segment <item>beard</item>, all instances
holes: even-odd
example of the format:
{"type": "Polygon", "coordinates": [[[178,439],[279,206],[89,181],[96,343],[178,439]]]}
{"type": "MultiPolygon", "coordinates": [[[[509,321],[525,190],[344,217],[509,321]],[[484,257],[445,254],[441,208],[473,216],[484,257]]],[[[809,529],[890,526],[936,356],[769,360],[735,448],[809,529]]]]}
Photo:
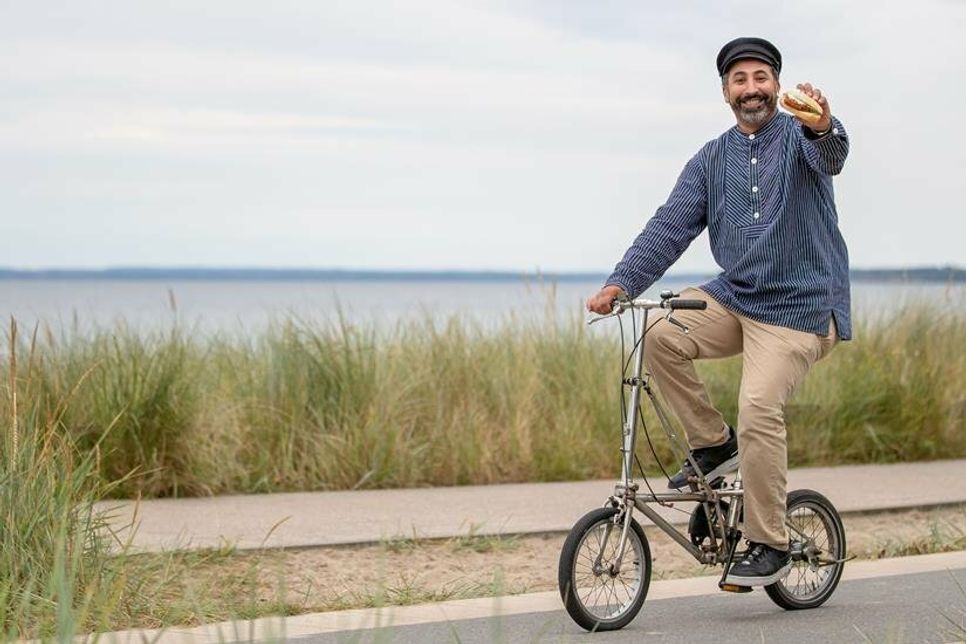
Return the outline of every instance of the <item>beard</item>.
{"type": "Polygon", "coordinates": [[[745,123],[755,126],[760,125],[768,119],[775,109],[777,104],[777,94],[773,95],[767,95],[763,93],[758,93],[750,95],[744,96],[731,100],[730,104],[734,112],[739,119],[745,123]],[[755,103],[755,99],[760,99],[756,102],[755,103]]]}

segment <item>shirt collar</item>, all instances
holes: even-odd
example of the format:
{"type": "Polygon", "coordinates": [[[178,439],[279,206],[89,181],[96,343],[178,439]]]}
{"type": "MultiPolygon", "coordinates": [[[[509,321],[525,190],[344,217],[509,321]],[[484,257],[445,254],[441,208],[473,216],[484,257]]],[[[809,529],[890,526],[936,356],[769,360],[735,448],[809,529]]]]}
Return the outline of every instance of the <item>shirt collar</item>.
{"type": "Polygon", "coordinates": [[[732,137],[747,142],[751,142],[757,140],[767,140],[773,136],[782,129],[781,125],[784,120],[781,112],[776,109],[776,111],[766,124],[753,134],[745,134],[736,125],[731,128],[732,137]]]}

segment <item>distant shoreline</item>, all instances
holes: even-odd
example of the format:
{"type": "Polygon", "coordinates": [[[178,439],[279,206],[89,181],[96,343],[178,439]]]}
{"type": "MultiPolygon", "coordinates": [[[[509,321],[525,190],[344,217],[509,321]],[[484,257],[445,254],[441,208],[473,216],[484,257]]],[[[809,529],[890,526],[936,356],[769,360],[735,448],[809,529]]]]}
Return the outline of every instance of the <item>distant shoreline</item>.
{"type": "MultiPolygon", "coordinates": [[[[550,282],[600,282],[607,278],[607,274],[584,272],[549,272],[545,273],[505,271],[422,270],[375,270],[260,268],[174,268],[119,267],[100,269],[0,269],[0,280],[164,280],[209,281],[408,281],[512,282],[526,280],[550,282]]],[[[866,269],[853,269],[850,274],[852,281],[904,283],[966,283],[966,269],[958,267],[935,267],[866,269]]],[[[710,273],[669,273],[663,279],[677,281],[696,282],[708,280],[714,275],[710,273]]]]}

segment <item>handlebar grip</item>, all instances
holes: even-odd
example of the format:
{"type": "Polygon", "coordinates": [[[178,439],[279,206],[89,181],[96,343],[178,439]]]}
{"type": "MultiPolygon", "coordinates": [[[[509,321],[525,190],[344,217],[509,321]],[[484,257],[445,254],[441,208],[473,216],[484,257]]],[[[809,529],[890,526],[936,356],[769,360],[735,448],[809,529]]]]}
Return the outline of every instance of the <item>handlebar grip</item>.
{"type": "Polygon", "coordinates": [[[707,308],[707,302],[702,300],[682,299],[670,299],[667,303],[667,308],[674,310],[703,310],[707,308]]]}

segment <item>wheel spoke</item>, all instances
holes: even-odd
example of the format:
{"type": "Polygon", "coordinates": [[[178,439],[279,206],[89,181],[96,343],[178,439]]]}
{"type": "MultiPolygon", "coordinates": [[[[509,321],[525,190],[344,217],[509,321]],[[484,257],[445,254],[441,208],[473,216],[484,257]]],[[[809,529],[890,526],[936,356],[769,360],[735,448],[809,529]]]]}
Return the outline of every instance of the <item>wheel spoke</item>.
{"type": "Polygon", "coordinates": [[[575,586],[574,596],[587,612],[597,620],[609,620],[618,619],[628,611],[638,599],[642,590],[642,581],[645,571],[642,562],[647,561],[640,538],[634,530],[628,531],[626,549],[620,572],[612,577],[609,569],[615,562],[623,526],[614,523],[609,519],[588,528],[582,540],[577,546],[573,561],[572,582],[575,586]]]}
{"type": "Polygon", "coordinates": [[[821,601],[829,591],[829,584],[837,583],[838,575],[834,566],[841,565],[837,560],[844,556],[839,538],[840,521],[834,511],[818,501],[806,498],[793,505],[787,515],[786,524],[797,547],[802,549],[804,556],[802,560],[796,562],[792,571],[777,587],[782,589],[782,593],[794,598],[798,602],[821,601]],[[817,563],[818,569],[813,568],[817,563]]]}

